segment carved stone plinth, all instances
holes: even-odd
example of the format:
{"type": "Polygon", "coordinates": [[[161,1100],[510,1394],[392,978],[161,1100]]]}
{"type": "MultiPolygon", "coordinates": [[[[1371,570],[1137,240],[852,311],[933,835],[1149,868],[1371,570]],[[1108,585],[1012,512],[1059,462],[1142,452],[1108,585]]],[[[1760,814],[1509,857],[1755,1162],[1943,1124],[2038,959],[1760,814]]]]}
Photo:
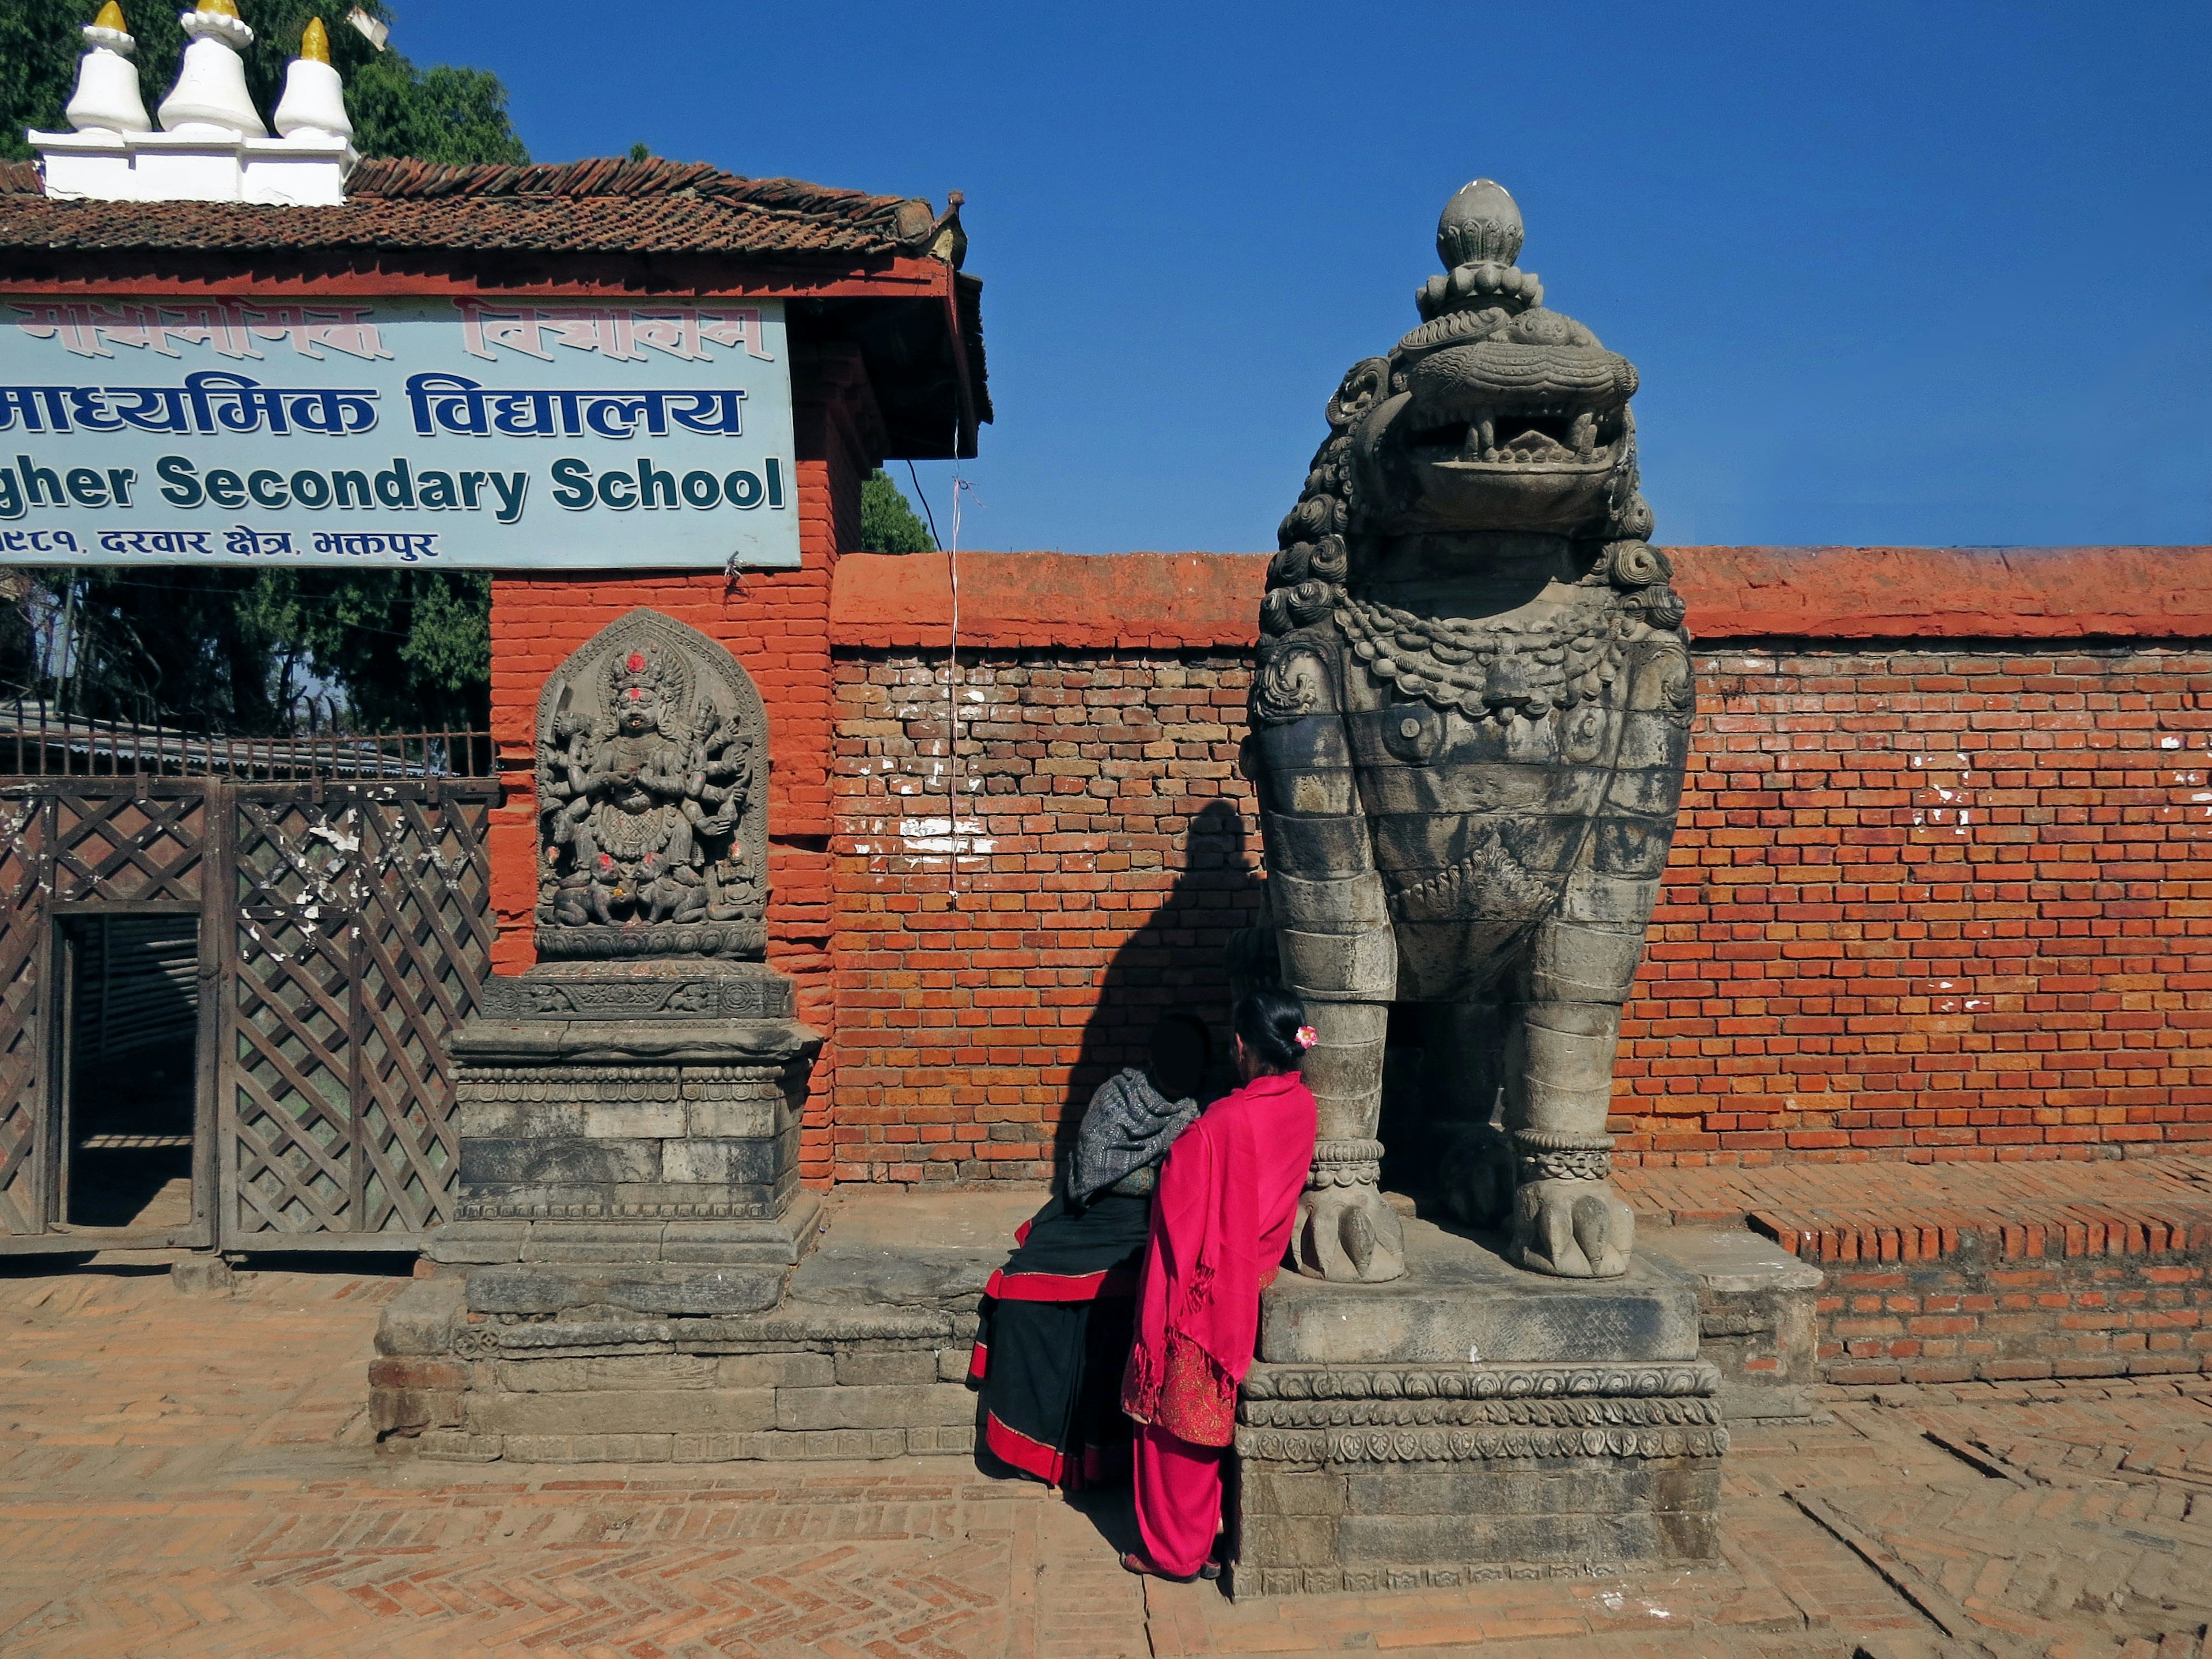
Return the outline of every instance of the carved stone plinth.
{"type": "Polygon", "coordinates": [[[1510,1577],[1614,1574],[1630,1564],[1708,1562],[1717,1556],[1720,1461],[1727,1448],[1716,1367],[1698,1361],[1698,1279],[1660,1256],[1638,1256],[1622,1277],[1596,1281],[1544,1278],[1517,1271],[1499,1253],[1505,1241],[1456,1236],[1424,1220],[1404,1219],[1406,1274],[1382,1285],[1284,1277],[1263,1297],[1259,1358],[1240,1397],[1231,1591],[1240,1595],[1454,1586],[1510,1577]]]}
{"type": "Polygon", "coordinates": [[[460,1152],[459,1214],[429,1244],[433,1261],[467,1270],[466,1309],[484,1317],[718,1316],[771,1309],[816,1236],[818,1201],[798,1188],[799,1121],[818,1034],[795,1021],[793,982],[758,961],[765,948],[768,733],[759,694],[738,662],[716,641],[657,612],[638,610],[604,629],[548,678],[538,704],[539,896],[534,920],[538,966],[486,985],[477,1013],[453,1040],[460,1152]]]}
{"type": "Polygon", "coordinates": [[[543,966],[487,988],[486,1007],[453,1041],[461,1148],[459,1218],[431,1241],[433,1260],[470,1266],[470,1308],[483,1313],[546,1313],[601,1304],[649,1314],[734,1314],[772,1306],[812,1237],[813,1200],[797,1188],[798,1139],[808,1068],[820,1036],[791,1018],[791,981],[756,964],[701,962],[543,966]]]}

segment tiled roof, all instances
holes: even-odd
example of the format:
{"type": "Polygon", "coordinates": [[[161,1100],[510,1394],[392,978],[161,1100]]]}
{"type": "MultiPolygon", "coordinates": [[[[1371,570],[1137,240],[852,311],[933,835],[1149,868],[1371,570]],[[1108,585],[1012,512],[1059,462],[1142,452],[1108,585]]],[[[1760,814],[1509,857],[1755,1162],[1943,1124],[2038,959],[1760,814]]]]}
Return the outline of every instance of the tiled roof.
{"type": "Polygon", "coordinates": [[[32,163],[0,163],[0,248],[167,249],[395,248],[869,257],[924,252],[939,223],[928,203],[775,179],[745,179],[704,164],[599,159],[556,165],[449,167],[395,159],[363,161],[349,179],[347,204],[335,207],[272,207],[229,204],[50,201],[32,163]]]}

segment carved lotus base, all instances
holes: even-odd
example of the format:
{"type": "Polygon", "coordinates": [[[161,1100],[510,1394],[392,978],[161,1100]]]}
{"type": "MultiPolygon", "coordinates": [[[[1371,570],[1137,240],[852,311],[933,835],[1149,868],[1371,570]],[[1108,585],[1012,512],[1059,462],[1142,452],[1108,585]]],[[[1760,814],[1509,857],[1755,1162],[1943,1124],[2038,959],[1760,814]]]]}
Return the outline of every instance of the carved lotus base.
{"type": "Polygon", "coordinates": [[[542,959],[605,961],[674,956],[758,959],[765,951],[766,928],[762,920],[738,920],[720,922],[588,924],[578,926],[541,926],[535,933],[536,952],[542,959]]]}

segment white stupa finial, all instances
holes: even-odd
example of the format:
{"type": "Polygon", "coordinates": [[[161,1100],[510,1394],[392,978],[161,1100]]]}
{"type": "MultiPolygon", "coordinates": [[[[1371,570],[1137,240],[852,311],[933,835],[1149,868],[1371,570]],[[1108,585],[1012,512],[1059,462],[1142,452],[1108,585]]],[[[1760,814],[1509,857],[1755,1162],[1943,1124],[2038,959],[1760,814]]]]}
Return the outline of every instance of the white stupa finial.
{"type": "Polygon", "coordinates": [[[76,87],[64,112],[76,131],[148,131],[151,126],[143,105],[135,63],[136,44],[116,0],[106,0],[94,21],[81,29],[88,48],[80,61],[76,87]]]}
{"type": "Polygon", "coordinates": [[[270,136],[251,100],[240,52],[255,39],[233,0],[203,0],[179,18],[188,40],[175,83],[158,110],[162,131],[150,131],[132,61],[136,47],[116,0],[106,0],[95,21],[82,29],[88,44],[67,112],[74,131],[27,131],[47,198],[63,200],[239,202],[267,205],[314,207],[343,205],[346,179],[358,160],[338,75],[330,62],[329,36],[319,18],[307,26],[275,118],[282,137],[270,136]]]}
{"type": "Polygon", "coordinates": [[[253,41],[253,33],[238,15],[235,0],[199,0],[196,10],[180,15],[180,22],[188,39],[178,80],[158,109],[162,129],[173,132],[211,130],[250,137],[264,137],[267,131],[252,103],[246,85],[241,51],[253,41]]]}
{"type": "Polygon", "coordinates": [[[300,56],[289,64],[285,90],[274,114],[273,123],[278,133],[286,138],[302,131],[349,141],[355,133],[344,105],[341,78],[331,62],[328,33],[320,17],[310,19],[302,37],[300,56]]]}

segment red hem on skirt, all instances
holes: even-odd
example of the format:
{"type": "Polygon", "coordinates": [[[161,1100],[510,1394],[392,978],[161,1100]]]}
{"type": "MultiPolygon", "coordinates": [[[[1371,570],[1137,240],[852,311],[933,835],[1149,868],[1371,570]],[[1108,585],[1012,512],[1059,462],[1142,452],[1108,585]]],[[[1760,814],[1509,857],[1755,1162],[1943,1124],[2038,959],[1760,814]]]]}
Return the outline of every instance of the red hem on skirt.
{"type": "Polygon", "coordinates": [[[1046,1483],[1073,1491],[1112,1484],[1129,1477],[1132,1449],[1127,1444],[1086,1447],[1079,1458],[1073,1461],[1060,1452],[1012,1428],[987,1409],[984,1414],[984,1440],[989,1449],[1004,1462],[1046,1483]]]}
{"type": "Polygon", "coordinates": [[[1130,1270],[1115,1268],[1080,1275],[994,1271],[985,1288],[983,1295],[1002,1300],[1063,1303],[1087,1301],[1112,1297],[1133,1297],[1137,1290],[1139,1275],[1130,1270]]]}
{"type": "Polygon", "coordinates": [[[1050,1485],[1062,1485],[1067,1460],[1055,1449],[1033,1439],[1012,1428],[987,1409],[984,1420],[985,1442],[993,1454],[1008,1464],[1050,1485]]]}

